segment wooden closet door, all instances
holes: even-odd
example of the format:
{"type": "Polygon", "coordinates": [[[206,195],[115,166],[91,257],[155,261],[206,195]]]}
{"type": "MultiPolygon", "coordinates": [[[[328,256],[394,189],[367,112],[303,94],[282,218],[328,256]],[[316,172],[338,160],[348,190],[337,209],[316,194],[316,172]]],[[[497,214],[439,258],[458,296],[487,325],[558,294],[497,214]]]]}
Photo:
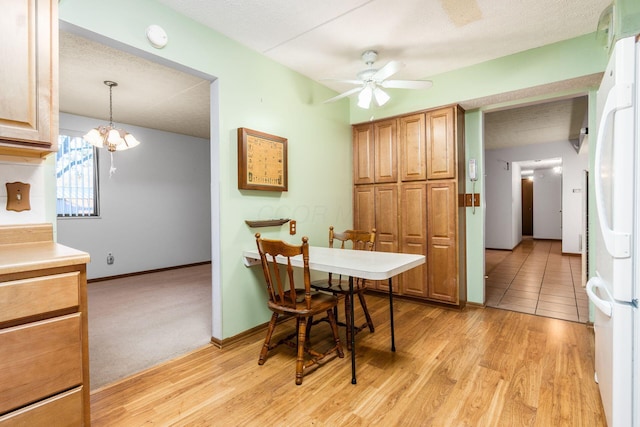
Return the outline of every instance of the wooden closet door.
{"type": "Polygon", "coordinates": [[[401,181],[408,181],[425,180],[427,176],[427,151],[425,133],[425,114],[421,113],[399,118],[399,133],[401,176],[401,181]]]}
{"type": "Polygon", "coordinates": [[[354,204],[353,208],[354,216],[354,229],[361,230],[370,230],[375,228],[375,201],[374,186],[370,185],[366,185],[362,186],[354,186],[354,204]]]}
{"type": "Polygon", "coordinates": [[[447,179],[456,177],[456,142],[455,135],[456,117],[454,113],[454,107],[449,107],[432,111],[426,113],[426,134],[427,156],[427,179],[447,179]]]}
{"type": "MultiPolygon", "coordinates": [[[[398,189],[397,185],[375,185],[375,219],[376,237],[375,250],[385,252],[398,252],[398,189]]],[[[376,288],[383,290],[388,291],[388,281],[384,280],[377,283],[376,288]]],[[[394,291],[398,291],[400,280],[393,279],[394,291]]]]}
{"type": "MultiPolygon", "coordinates": [[[[401,185],[400,195],[401,203],[401,233],[400,242],[401,252],[406,253],[425,255],[427,254],[427,197],[426,183],[409,183],[401,185]]],[[[427,297],[427,269],[425,263],[402,274],[402,283],[401,294],[422,297],[427,297]]]]}
{"type": "Polygon", "coordinates": [[[427,228],[428,232],[427,243],[427,250],[429,254],[427,262],[428,274],[428,298],[444,302],[457,304],[459,299],[458,264],[456,243],[457,239],[457,184],[453,181],[427,183],[427,228]]]}
{"type": "Polygon", "coordinates": [[[373,133],[373,126],[369,124],[353,126],[353,184],[374,184],[374,156],[373,133]]]}
{"type": "Polygon", "coordinates": [[[375,166],[374,171],[376,183],[388,183],[397,182],[397,123],[395,119],[374,123],[374,150],[375,166]]]}

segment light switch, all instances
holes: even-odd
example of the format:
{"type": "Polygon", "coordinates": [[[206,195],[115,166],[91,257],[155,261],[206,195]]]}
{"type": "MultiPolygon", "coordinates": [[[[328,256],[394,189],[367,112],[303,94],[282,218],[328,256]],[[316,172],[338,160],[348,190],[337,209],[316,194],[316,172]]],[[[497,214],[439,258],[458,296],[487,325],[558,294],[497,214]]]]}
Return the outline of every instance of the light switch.
{"type": "Polygon", "coordinates": [[[295,235],[297,231],[296,229],[297,227],[296,221],[294,220],[290,220],[290,235],[295,235]]]}
{"type": "Polygon", "coordinates": [[[6,183],[7,193],[7,201],[6,210],[19,211],[30,210],[30,183],[14,182],[12,183],[6,183]]]}

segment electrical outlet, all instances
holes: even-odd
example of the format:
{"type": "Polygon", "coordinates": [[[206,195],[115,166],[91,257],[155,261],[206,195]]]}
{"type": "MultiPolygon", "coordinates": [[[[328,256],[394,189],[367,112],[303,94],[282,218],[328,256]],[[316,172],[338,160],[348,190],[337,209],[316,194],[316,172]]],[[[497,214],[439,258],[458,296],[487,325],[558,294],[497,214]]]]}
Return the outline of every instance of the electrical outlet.
{"type": "Polygon", "coordinates": [[[290,220],[289,225],[290,223],[290,235],[295,235],[296,233],[296,229],[297,225],[295,220],[290,220]]]}
{"type": "Polygon", "coordinates": [[[108,253],[107,258],[107,264],[110,265],[114,264],[114,257],[112,253],[108,253]]]}

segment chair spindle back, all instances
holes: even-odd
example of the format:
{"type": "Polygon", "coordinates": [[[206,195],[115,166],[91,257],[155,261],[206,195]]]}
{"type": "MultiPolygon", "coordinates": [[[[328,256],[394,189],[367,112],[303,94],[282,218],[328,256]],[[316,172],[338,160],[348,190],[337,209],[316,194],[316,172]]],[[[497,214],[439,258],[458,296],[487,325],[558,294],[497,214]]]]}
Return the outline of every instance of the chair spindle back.
{"type": "Polygon", "coordinates": [[[262,239],[259,232],[255,234],[256,240],[270,300],[277,304],[292,307],[296,307],[296,303],[298,298],[297,292],[304,291],[304,300],[308,309],[311,304],[310,272],[309,271],[309,251],[308,238],[303,236],[301,245],[292,245],[280,240],[262,239]],[[296,289],[293,266],[292,267],[291,258],[302,254],[303,264],[303,275],[304,289],[296,289]],[[276,261],[278,256],[285,257],[287,260],[286,264],[280,264],[276,261]]]}

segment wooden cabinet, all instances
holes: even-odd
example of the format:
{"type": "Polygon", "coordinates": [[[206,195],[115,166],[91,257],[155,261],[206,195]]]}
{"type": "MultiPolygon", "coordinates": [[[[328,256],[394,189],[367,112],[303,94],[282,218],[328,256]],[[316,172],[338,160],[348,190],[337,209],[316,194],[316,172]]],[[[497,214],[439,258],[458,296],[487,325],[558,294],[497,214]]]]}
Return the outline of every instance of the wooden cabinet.
{"type": "Polygon", "coordinates": [[[373,184],[375,180],[374,173],[374,157],[373,126],[369,124],[353,126],[353,162],[354,166],[353,171],[353,180],[354,184],[373,184]]]}
{"type": "Polygon", "coordinates": [[[0,83],[2,94],[0,98],[0,154],[39,157],[57,151],[58,115],[58,0],[3,0],[0,18],[0,49],[3,53],[3,62],[0,83]]]}
{"type": "Polygon", "coordinates": [[[376,227],[375,195],[375,187],[372,185],[354,186],[354,197],[353,195],[354,204],[353,208],[354,214],[354,229],[363,230],[370,230],[376,227]]]}
{"type": "Polygon", "coordinates": [[[89,259],[88,254],[52,243],[52,226],[48,224],[28,226],[0,226],[0,297],[0,419],[0,427],[19,425],[70,425],[75,426],[90,425],[89,379],[86,284],[86,264],[89,259]],[[42,229],[47,229],[45,241],[33,241],[32,235],[41,233],[42,229]]]}
{"type": "Polygon", "coordinates": [[[428,298],[449,302],[456,303],[458,298],[458,274],[450,274],[457,271],[457,210],[458,198],[455,182],[448,182],[427,183],[427,189],[429,204],[427,226],[427,249],[429,256],[427,260],[428,276],[428,298]]]}
{"type": "MultiPolygon", "coordinates": [[[[457,137],[455,127],[458,120],[456,120],[456,109],[452,108],[443,108],[426,113],[426,134],[427,164],[427,179],[451,179],[456,178],[456,166],[457,160],[456,141],[457,137]]],[[[464,151],[461,156],[464,158],[464,151]]]]}
{"type": "MultiPolygon", "coordinates": [[[[426,184],[421,182],[419,183],[410,183],[401,185],[400,212],[401,210],[401,239],[400,251],[406,253],[427,255],[427,197],[426,184]]],[[[426,263],[402,274],[402,294],[420,297],[428,297],[427,287],[428,271],[426,263]]]]}
{"type": "Polygon", "coordinates": [[[374,135],[374,162],[375,166],[374,171],[374,183],[395,183],[397,180],[397,131],[396,120],[388,120],[380,122],[373,123],[374,135]]]}
{"type": "Polygon", "coordinates": [[[393,119],[353,127],[353,158],[354,169],[353,180],[354,184],[393,183],[397,182],[398,177],[397,164],[397,121],[393,119]]]}
{"type": "Polygon", "coordinates": [[[421,113],[399,118],[400,126],[399,140],[401,161],[401,181],[407,181],[426,180],[427,152],[425,134],[425,114],[421,113]]]}
{"type": "MultiPolygon", "coordinates": [[[[354,227],[360,229],[377,228],[376,250],[422,254],[426,255],[428,263],[403,274],[394,281],[394,291],[400,294],[462,307],[466,301],[465,209],[459,203],[459,191],[464,188],[464,111],[457,106],[448,106],[375,122],[354,126],[354,227]],[[394,166],[399,173],[393,175],[394,166]]],[[[376,289],[387,290],[387,284],[378,283],[373,285],[376,289]]]]}
{"type": "MultiPolygon", "coordinates": [[[[365,230],[376,229],[376,239],[375,250],[386,252],[398,252],[398,198],[397,185],[391,184],[389,185],[374,185],[356,186],[354,190],[354,210],[357,214],[354,218],[354,229],[365,230]]],[[[367,282],[367,286],[382,290],[388,290],[388,281],[381,281],[367,282]]],[[[399,283],[394,282],[394,290],[399,289],[399,283]]]]}

